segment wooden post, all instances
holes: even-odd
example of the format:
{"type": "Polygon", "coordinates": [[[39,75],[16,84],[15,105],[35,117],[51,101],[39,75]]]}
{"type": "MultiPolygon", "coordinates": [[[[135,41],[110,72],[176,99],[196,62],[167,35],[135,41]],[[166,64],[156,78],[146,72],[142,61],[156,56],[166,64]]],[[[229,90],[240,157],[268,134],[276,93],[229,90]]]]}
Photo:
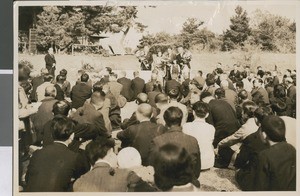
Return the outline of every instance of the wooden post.
{"type": "Polygon", "coordinates": [[[72,56],[74,52],[74,43],[72,46],[72,56]]]}

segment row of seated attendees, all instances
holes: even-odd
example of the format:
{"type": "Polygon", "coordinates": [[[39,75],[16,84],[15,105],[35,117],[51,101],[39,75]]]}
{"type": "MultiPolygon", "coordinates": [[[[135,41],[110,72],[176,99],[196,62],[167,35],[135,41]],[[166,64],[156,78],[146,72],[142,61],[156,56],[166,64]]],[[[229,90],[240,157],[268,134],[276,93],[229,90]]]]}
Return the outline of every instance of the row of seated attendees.
{"type": "Polygon", "coordinates": [[[30,69],[25,65],[19,63],[19,85],[18,89],[19,107],[19,182],[21,190],[29,192],[63,192],[67,191],[84,192],[121,192],[130,191],[141,192],[164,191],[200,191],[201,187],[200,177],[201,173],[214,167],[236,170],[236,180],[241,190],[250,191],[280,191],[296,190],[296,89],[295,75],[289,69],[280,83],[276,71],[266,72],[259,66],[257,74],[248,70],[238,71],[237,66],[229,73],[224,72],[219,63],[215,70],[203,77],[200,70],[192,80],[186,72],[178,80],[178,75],[172,74],[170,79],[162,82],[157,80],[157,74],[153,70],[150,82],[145,82],[139,75],[139,71],[135,71],[133,81],[126,77],[126,71],[121,71],[119,76],[107,67],[99,81],[92,81],[87,73],[79,70],[80,76],[73,87],[66,79],[67,72],[64,68],[55,79],[43,68],[40,76],[30,78],[30,69]],[[134,111],[129,118],[123,119],[121,114],[129,103],[133,104],[134,111]],[[25,161],[29,162],[28,167],[23,166],[25,161]]]}

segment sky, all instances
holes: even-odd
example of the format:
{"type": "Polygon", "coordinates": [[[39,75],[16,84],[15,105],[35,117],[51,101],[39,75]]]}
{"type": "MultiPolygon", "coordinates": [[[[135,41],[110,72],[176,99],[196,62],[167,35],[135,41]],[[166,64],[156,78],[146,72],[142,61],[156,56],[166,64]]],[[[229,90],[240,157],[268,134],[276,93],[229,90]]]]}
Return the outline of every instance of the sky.
{"type": "Polygon", "coordinates": [[[182,25],[187,18],[192,17],[197,18],[205,22],[202,27],[206,27],[215,33],[220,34],[228,28],[230,24],[230,17],[236,14],[234,10],[237,5],[241,5],[247,12],[250,17],[253,15],[256,9],[260,9],[263,11],[267,11],[273,14],[277,14],[291,19],[292,20],[296,20],[296,6],[292,4],[284,3],[279,3],[269,2],[265,3],[257,2],[226,2],[222,1],[204,2],[194,2],[193,3],[189,2],[181,3],[180,2],[174,3],[170,3],[170,1],[168,5],[159,5],[155,8],[142,6],[138,7],[138,21],[139,21],[148,26],[145,33],[154,33],[162,31],[169,33],[179,33],[182,27],[182,25]]]}

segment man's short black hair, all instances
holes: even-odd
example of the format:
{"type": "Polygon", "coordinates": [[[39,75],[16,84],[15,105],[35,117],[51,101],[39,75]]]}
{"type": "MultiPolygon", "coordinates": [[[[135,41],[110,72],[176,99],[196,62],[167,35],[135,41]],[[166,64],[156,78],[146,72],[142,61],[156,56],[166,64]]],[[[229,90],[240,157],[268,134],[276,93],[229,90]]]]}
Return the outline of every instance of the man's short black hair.
{"type": "Polygon", "coordinates": [[[203,91],[200,96],[200,98],[201,102],[204,98],[212,96],[212,94],[211,93],[207,91],[203,91]]]}
{"type": "Polygon", "coordinates": [[[45,74],[44,77],[44,82],[50,82],[53,78],[54,77],[50,74],[45,74]]]}
{"type": "Polygon", "coordinates": [[[67,70],[66,69],[62,69],[59,73],[61,75],[66,76],[67,74],[67,70]]]}
{"type": "Polygon", "coordinates": [[[279,142],[286,141],[285,134],[286,129],[284,121],[279,117],[274,115],[270,115],[272,116],[267,116],[262,120],[261,124],[261,128],[263,132],[265,132],[269,139],[274,142],[279,142]]]}
{"type": "Polygon", "coordinates": [[[243,89],[244,90],[242,90],[238,93],[238,97],[242,100],[246,100],[248,97],[248,92],[247,91],[243,89]]]}
{"type": "Polygon", "coordinates": [[[199,101],[197,102],[193,105],[193,109],[197,117],[201,118],[205,118],[207,114],[208,114],[210,109],[209,110],[209,105],[206,103],[199,101]]]}
{"type": "Polygon", "coordinates": [[[273,115],[273,112],[271,108],[269,107],[264,106],[266,107],[261,107],[257,108],[254,112],[254,115],[257,119],[260,124],[262,121],[266,116],[273,115]]]}
{"type": "Polygon", "coordinates": [[[163,116],[167,126],[170,127],[173,125],[175,125],[180,126],[181,124],[182,119],[183,117],[183,113],[181,109],[177,107],[172,107],[174,106],[170,107],[164,112],[163,116]]]}
{"type": "Polygon", "coordinates": [[[207,86],[211,86],[211,85],[215,84],[215,76],[212,74],[208,74],[206,80],[205,79],[207,86]]]}
{"type": "Polygon", "coordinates": [[[240,87],[238,88],[242,89],[244,88],[244,84],[243,81],[237,81],[236,83],[236,87],[240,87]]]}
{"type": "Polygon", "coordinates": [[[81,76],[81,82],[88,82],[89,78],[89,75],[85,73],[84,72],[81,76]]]}
{"type": "Polygon", "coordinates": [[[51,128],[53,136],[53,139],[59,141],[67,141],[73,132],[75,127],[75,123],[72,120],[65,116],[61,115],[58,115],[54,117],[51,123],[51,128]]]}
{"type": "Polygon", "coordinates": [[[223,88],[219,88],[215,90],[215,95],[219,98],[217,99],[225,98],[225,90],[223,88]]]}
{"type": "Polygon", "coordinates": [[[175,89],[171,89],[168,93],[168,96],[172,99],[177,99],[179,95],[179,89],[177,88],[173,88],[175,89]]]}
{"type": "Polygon", "coordinates": [[[102,136],[104,137],[98,137],[94,140],[89,143],[86,147],[85,152],[86,150],[87,157],[91,165],[94,165],[96,161],[100,158],[104,158],[107,154],[108,150],[114,147],[115,143],[114,139],[113,138],[109,138],[102,136]]]}
{"type": "Polygon", "coordinates": [[[70,108],[70,103],[68,101],[64,100],[60,101],[59,101],[54,104],[53,107],[52,111],[54,115],[60,115],[58,114],[62,115],[67,116],[71,107],[70,108]]]}

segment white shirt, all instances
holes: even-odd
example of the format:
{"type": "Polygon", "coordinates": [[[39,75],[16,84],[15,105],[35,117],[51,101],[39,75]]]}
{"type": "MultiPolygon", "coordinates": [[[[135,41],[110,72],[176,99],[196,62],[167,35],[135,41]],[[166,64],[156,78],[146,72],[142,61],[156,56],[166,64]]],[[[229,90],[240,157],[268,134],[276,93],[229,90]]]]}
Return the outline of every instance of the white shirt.
{"type": "Polygon", "coordinates": [[[286,131],[285,135],[287,143],[291,144],[292,145],[296,148],[297,139],[296,138],[297,133],[296,135],[297,130],[296,127],[297,120],[294,118],[287,116],[280,116],[281,120],[282,118],[284,122],[286,127],[286,131]]]}
{"type": "Polygon", "coordinates": [[[214,152],[214,148],[212,144],[214,139],[215,132],[215,128],[211,125],[205,122],[205,121],[206,120],[197,118],[192,122],[187,123],[183,125],[183,131],[184,133],[189,135],[195,137],[198,142],[199,148],[200,148],[201,160],[201,169],[208,169],[212,167],[213,167],[215,158],[214,152]]]}

